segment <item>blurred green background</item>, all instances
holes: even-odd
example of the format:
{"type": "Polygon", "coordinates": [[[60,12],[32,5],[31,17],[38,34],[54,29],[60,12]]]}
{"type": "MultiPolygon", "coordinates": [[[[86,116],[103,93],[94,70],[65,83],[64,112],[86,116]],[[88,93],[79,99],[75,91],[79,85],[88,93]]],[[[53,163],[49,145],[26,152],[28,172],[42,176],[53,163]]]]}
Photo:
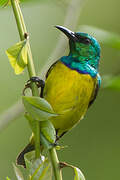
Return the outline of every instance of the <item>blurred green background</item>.
{"type": "MultiPolygon", "coordinates": [[[[119,141],[120,135],[120,112],[119,108],[120,104],[120,91],[104,90],[101,89],[96,101],[88,111],[87,114],[80,124],[62,138],[60,142],[63,145],[68,145],[68,147],[58,152],[60,160],[70,163],[80,168],[83,172],[87,180],[111,180],[120,178],[120,145],[119,141]]],[[[36,70],[38,73],[47,62],[48,58],[55,47],[60,33],[53,27],[55,24],[63,25],[67,6],[63,1],[52,1],[48,0],[46,1],[22,4],[22,8],[31,39],[32,50],[35,63],[36,70]]],[[[18,42],[19,38],[13,14],[10,7],[3,9],[1,7],[0,14],[0,88],[0,111],[1,113],[15,103],[20,98],[23,87],[28,77],[26,72],[19,76],[14,75],[14,73],[8,61],[5,50],[12,45],[18,42]]],[[[15,162],[17,155],[20,151],[28,142],[31,131],[23,115],[16,120],[0,133],[0,180],[5,179],[8,175],[12,180],[16,179],[13,171],[12,162],[15,162]]],[[[85,24],[95,26],[112,32],[116,32],[120,34],[120,25],[119,21],[120,15],[120,0],[102,0],[98,1],[94,0],[88,0],[82,10],[76,29],[79,30],[79,26],[85,24]]],[[[120,71],[120,51],[101,45],[101,56],[100,73],[101,75],[114,73],[120,71]]],[[[69,180],[73,179],[71,170],[65,168],[64,173],[64,179],[69,180]]]]}

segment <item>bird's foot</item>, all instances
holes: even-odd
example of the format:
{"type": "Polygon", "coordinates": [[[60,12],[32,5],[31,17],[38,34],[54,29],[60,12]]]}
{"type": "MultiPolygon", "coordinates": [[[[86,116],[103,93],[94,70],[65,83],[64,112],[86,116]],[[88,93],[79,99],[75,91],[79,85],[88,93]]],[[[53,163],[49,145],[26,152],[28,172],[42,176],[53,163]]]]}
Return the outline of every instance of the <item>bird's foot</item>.
{"type": "Polygon", "coordinates": [[[23,96],[25,96],[25,93],[26,89],[30,88],[31,90],[31,84],[32,83],[28,82],[29,80],[25,83],[25,84],[24,88],[22,92],[23,96]]]}
{"type": "Polygon", "coordinates": [[[32,77],[27,81],[23,90],[23,95],[25,95],[25,90],[29,88],[31,89],[31,84],[32,82],[36,83],[37,87],[40,88],[41,88],[40,98],[41,97],[43,97],[43,91],[45,84],[45,82],[41,79],[39,77],[33,76],[35,77],[32,77]]]}

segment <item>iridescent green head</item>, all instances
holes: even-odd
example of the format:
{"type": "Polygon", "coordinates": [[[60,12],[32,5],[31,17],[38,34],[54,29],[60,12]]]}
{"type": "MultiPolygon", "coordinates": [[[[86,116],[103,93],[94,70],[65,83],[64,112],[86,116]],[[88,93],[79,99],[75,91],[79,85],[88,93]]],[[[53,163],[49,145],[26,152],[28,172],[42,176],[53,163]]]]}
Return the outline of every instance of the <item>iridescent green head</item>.
{"type": "Polygon", "coordinates": [[[56,26],[56,28],[57,28],[63,32],[69,39],[69,41],[70,51],[68,56],[65,56],[61,58],[62,61],[71,68],[74,69],[75,69],[83,73],[87,73],[93,76],[94,78],[95,74],[97,73],[93,72],[94,75],[92,75],[92,71],[96,71],[98,70],[99,61],[100,57],[100,46],[96,39],[86,33],[78,32],[73,32],[66,28],[61,26],[56,26]],[[89,69],[90,68],[92,69],[89,69]]]}

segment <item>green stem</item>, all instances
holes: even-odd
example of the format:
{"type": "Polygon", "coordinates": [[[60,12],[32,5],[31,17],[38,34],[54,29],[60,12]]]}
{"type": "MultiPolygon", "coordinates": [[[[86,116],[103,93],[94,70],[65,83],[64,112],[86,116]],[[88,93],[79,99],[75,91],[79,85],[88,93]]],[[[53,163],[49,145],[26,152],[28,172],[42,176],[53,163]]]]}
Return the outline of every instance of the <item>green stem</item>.
{"type": "Polygon", "coordinates": [[[53,173],[54,173],[55,180],[62,180],[62,173],[61,173],[59,161],[57,155],[56,150],[57,149],[53,148],[49,150],[49,154],[51,161],[53,169],[53,173]]]}
{"type": "MultiPolygon", "coordinates": [[[[21,41],[22,40],[26,39],[25,38],[25,33],[27,33],[27,32],[24,20],[19,4],[18,0],[11,0],[11,3],[13,10],[16,21],[17,26],[19,33],[21,41]]],[[[35,139],[35,150],[36,158],[39,158],[40,154],[40,131],[39,122],[37,121],[35,121],[36,130],[35,139]]],[[[33,62],[31,50],[29,41],[28,44],[28,63],[27,67],[28,69],[29,77],[36,76],[35,70],[33,62]]],[[[32,83],[32,92],[33,96],[39,96],[38,88],[37,87],[35,83],[32,83]]]]}
{"type": "Polygon", "coordinates": [[[18,12],[18,0],[11,0],[11,3],[13,10],[16,21],[17,26],[20,37],[21,40],[24,40],[24,31],[20,18],[20,14],[18,12]]]}

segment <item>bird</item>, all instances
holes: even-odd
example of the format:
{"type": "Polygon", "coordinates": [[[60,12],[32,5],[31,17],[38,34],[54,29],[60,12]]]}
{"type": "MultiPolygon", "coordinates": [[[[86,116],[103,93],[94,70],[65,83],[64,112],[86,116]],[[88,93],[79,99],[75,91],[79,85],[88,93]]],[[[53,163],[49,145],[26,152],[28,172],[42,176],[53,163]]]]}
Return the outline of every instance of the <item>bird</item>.
{"type": "MultiPolygon", "coordinates": [[[[40,96],[49,102],[52,107],[55,113],[60,114],[57,116],[53,116],[50,120],[55,127],[57,139],[61,138],[61,137],[79,123],[81,119],[83,119],[88,109],[93,103],[98,93],[101,83],[101,78],[99,74],[100,50],[100,46],[97,40],[89,34],[81,32],[74,32],[65,27],[57,25],[56,28],[66,35],[69,41],[69,52],[67,56],[63,56],[52,65],[47,72],[45,81],[44,81],[37,77],[32,77],[29,81],[37,82],[41,88],[41,92],[40,96]]],[[[21,158],[25,153],[34,149],[34,147],[29,145],[24,150],[20,157],[18,155],[18,164],[20,164],[21,158]]]]}

